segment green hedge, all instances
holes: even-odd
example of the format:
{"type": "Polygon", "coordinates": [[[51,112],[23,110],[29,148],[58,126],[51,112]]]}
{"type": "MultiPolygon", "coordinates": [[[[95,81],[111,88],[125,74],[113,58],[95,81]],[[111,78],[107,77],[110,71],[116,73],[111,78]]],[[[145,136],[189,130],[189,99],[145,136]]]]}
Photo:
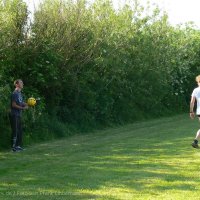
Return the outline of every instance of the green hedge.
{"type": "Polygon", "coordinates": [[[149,12],[133,0],[132,6],[126,5],[118,10],[114,9],[112,1],[106,0],[97,0],[91,4],[84,0],[74,2],[70,1],[50,0],[43,1],[34,14],[34,20],[30,21],[30,16],[25,3],[21,0],[0,0],[0,70],[1,96],[0,100],[1,110],[0,115],[1,133],[0,146],[6,146],[5,140],[8,141],[10,128],[7,117],[7,111],[9,107],[10,93],[13,89],[13,81],[17,78],[22,78],[25,84],[24,94],[26,99],[31,96],[40,97],[41,101],[34,111],[30,109],[24,115],[26,138],[27,144],[33,140],[42,140],[65,136],[77,131],[84,131],[94,128],[144,119],[150,117],[157,117],[172,113],[187,111],[191,91],[194,86],[194,78],[199,72],[199,56],[200,33],[189,24],[174,27],[169,24],[167,14],[162,12],[156,7],[152,7],[155,12],[149,12]]]}

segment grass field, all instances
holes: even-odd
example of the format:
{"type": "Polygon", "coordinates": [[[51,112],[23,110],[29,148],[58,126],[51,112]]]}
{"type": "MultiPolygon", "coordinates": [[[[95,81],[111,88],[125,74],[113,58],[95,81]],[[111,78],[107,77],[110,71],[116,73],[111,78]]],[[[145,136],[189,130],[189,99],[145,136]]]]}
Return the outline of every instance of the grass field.
{"type": "Polygon", "coordinates": [[[17,199],[31,199],[49,200],[62,199],[77,200],[81,199],[116,200],[167,200],[200,199],[199,195],[200,185],[200,149],[192,149],[191,143],[200,124],[197,119],[191,121],[187,115],[179,115],[174,117],[158,119],[105,130],[85,135],[77,135],[61,140],[30,146],[24,151],[19,153],[5,152],[0,152],[0,199],[4,200],[17,199]]]}

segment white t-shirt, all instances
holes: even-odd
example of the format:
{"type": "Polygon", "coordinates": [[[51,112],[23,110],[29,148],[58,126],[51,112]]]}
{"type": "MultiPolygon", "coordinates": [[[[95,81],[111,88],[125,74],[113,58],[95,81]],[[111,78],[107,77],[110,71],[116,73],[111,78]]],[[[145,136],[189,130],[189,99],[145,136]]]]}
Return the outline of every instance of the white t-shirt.
{"type": "Polygon", "coordinates": [[[200,87],[198,87],[194,89],[191,96],[196,98],[197,103],[197,107],[196,114],[199,115],[200,115],[200,87]]]}

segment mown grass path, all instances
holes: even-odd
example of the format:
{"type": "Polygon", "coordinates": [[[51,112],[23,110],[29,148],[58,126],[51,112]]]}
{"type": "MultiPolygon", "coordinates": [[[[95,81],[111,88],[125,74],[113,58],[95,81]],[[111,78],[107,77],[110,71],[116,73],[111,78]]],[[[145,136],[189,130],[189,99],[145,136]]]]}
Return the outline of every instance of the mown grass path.
{"type": "Polygon", "coordinates": [[[196,131],[200,125],[197,119],[191,121],[187,115],[179,115],[174,117],[158,119],[105,130],[85,135],[77,135],[61,140],[36,145],[28,147],[24,152],[17,153],[7,152],[0,152],[0,199],[4,200],[13,199],[49,200],[62,199],[77,200],[81,199],[116,200],[152,200],[157,199],[162,200],[167,200],[200,199],[199,195],[200,185],[200,149],[192,149],[191,144],[196,131]]]}

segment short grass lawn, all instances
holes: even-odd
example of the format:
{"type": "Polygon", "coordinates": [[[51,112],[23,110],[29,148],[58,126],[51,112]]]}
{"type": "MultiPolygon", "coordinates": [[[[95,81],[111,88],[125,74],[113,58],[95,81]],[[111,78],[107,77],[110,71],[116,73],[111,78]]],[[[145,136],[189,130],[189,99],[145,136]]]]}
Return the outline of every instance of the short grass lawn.
{"type": "Polygon", "coordinates": [[[177,115],[179,116],[157,119],[144,122],[139,122],[121,127],[112,128],[84,135],[77,135],[67,138],[26,147],[25,151],[18,153],[8,152],[0,152],[0,199],[5,200],[45,200],[56,199],[77,200],[81,199],[90,200],[94,199],[101,200],[182,200],[184,199],[199,200],[200,182],[200,149],[195,149],[191,147],[191,143],[200,124],[197,119],[191,121],[188,115],[177,115]]]}

